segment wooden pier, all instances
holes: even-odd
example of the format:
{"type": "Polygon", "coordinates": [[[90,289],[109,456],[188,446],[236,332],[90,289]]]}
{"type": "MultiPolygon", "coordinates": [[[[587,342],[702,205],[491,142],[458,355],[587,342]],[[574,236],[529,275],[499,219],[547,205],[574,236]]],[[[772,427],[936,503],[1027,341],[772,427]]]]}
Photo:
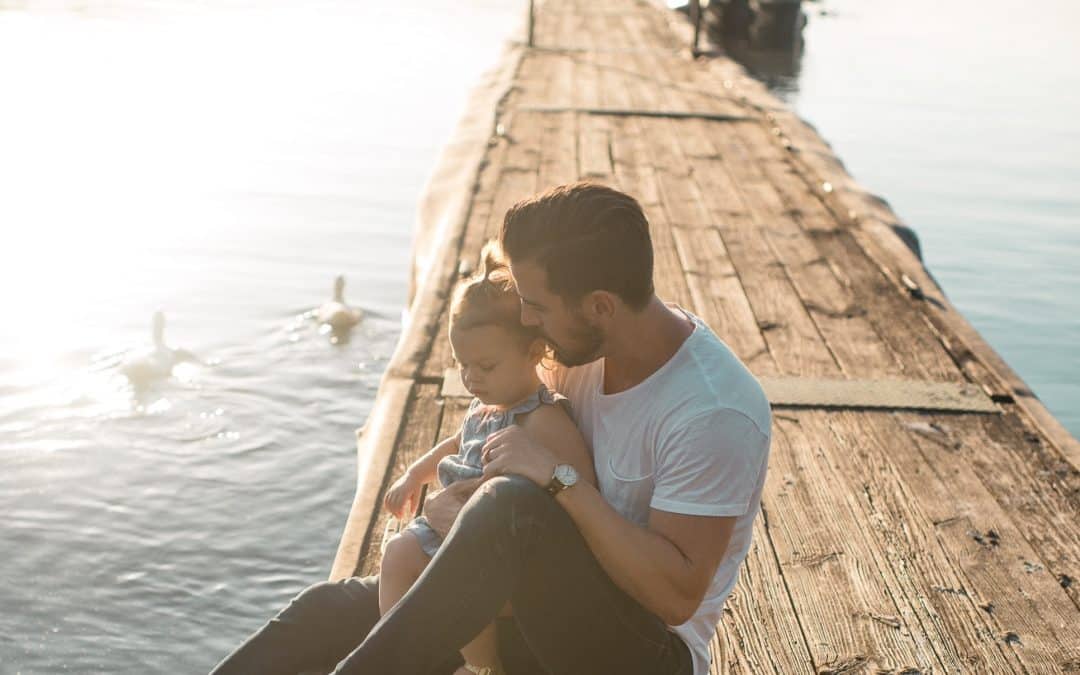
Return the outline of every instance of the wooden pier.
{"type": "Polygon", "coordinates": [[[410,317],[359,442],[358,490],[334,566],[334,578],[375,571],[386,516],[379,507],[383,490],[413,459],[458,427],[468,401],[443,390],[449,362],[445,307],[454,281],[475,268],[481,244],[496,233],[507,206],[548,187],[587,177],[623,189],[641,201],[653,229],[658,293],[703,317],[759,377],[787,386],[810,383],[798,401],[773,399],[775,420],[768,478],[752,547],[714,639],[714,672],[791,673],[1080,672],[1080,447],[950,303],[892,227],[901,223],[885,202],[859,188],[821,138],[725,56],[691,57],[691,27],[682,16],[648,0],[538,0],[532,46],[511,42],[498,66],[478,89],[421,205],[410,317]],[[951,411],[918,397],[924,383],[942,383],[982,404],[951,411]]]}

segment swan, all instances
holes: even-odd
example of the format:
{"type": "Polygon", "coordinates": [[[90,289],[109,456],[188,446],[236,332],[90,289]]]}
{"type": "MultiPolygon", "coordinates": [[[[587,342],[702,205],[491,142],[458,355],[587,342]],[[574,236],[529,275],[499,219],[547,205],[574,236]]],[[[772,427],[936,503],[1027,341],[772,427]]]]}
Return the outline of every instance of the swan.
{"type": "Polygon", "coordinates": [[[175,366],[182,362],[191,361],[200,362],[190,351],[182,349],[174,349],[167,346],[164,341],[165,316],[159,311],[154,313],[152,321],[153,346],[134,350],[125,357],[120,368],[121,372],[134,384],[145,384],[151,381],[168,377],[175,366]]]}
{"type": "Polygon", "coordinates": [[[345,281],[343,276],[339,275],[335,278],[334,286],[333,299],[319,307],[316,313],[316,317],[319,323],[327,324],[336,330],[342,330],[350,328],[358,323],[361,317],[361,312],[348,306],[345,302],[343,295],[345,281]]]}

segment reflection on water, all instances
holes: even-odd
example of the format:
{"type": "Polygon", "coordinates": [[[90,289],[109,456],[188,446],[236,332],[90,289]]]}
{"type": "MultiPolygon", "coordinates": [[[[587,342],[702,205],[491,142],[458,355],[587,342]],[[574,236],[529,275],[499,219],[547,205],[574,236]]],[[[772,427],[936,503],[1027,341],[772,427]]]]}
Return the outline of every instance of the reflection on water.
{"type": "Polygon", "coordinates": [[[965,0],[943,3],[926,0],[826,0],[803,3],[808,18],[802,49],[789,52],[734,50],[744,65],[816,127],[862,184],[887,198],[898,215],[920,235],[925,262],[955,304],[1073,434],[1080,435],[1080,264],[1080,127],[1080,43],[1075,40],[1075,27],[1080,24],[1080,5],[1070,0],[1041,0],[1024,4],[965,0]]]}
{"type": "Polygon", "coordinates": [[[496,59],[503,41],[518,24],[519,7],[496,0],[378,3],[338,0],[310,4],[233,0],[223,3],[152,0],[57,2],[0,2],[0,225],[0,513],[4,514],[4,552],[0,576],[0,671],[103,673],[204,672],[300,589],[327,575],[355,487],[355,428],[363,422],[400,329],[415,204],[438,153],[453,128],[469,87],[496,59]],[[363,313],[360,322],[334,335],[315,319],[338,274],[349,278],[348,304],[363,313]],[[168,318],[163,348],[153,346],[150,319],[159,308],[168,318]],[[173,362],[175,346],[189,349],[199,361],[173,362]]]}

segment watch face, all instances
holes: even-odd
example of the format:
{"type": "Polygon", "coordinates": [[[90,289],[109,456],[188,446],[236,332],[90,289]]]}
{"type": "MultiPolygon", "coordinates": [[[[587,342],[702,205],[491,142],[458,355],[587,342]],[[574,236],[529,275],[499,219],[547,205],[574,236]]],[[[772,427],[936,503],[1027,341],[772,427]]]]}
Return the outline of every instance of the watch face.
{"type": "Polygon", "coordinates": [[[555,467],[554,475],[561,483],[567,487],[574,485],[578,479],[578,475],[575,469],[570,464],[560,464],[555,467]]]}

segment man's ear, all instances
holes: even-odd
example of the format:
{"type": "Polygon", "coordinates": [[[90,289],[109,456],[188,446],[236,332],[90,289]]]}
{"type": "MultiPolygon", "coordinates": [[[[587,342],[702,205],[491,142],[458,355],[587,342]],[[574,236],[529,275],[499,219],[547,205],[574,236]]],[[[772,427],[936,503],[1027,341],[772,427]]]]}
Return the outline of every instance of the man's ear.
{"type": "Polygon", "coordinates": [[[582,308],[589,317],[595,320],[608,321],[612,319],[618,310],[619,300],[613,293],[605,290],[596,290],[588,293],[583,297],[582,304],[582,308]]]}

